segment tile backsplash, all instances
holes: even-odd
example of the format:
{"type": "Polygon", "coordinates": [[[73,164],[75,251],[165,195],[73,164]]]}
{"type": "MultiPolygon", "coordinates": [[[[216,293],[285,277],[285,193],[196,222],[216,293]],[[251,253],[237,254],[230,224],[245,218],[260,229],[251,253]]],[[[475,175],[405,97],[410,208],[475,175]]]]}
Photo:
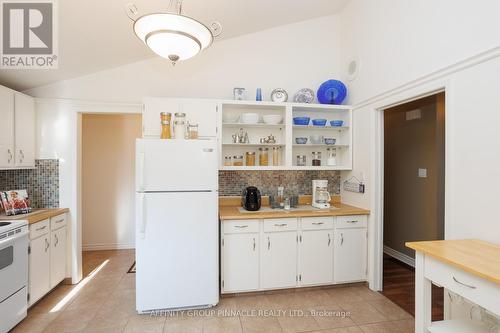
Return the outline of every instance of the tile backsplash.
{"type": "Polygon", "coordinates": [[[239,196],[245,187],[250,186],[255,186],[260,190],[262,195],[268,195],[276,192],[278,186],[285,186],[285,193],[292,193],[302,195],[312,195],[312,179],[328,179],[329,192],[333,195],[340,194],[340,171],[318,171],[310,170],[302,171],[219,171],[219,196],[239,196]]]}
{"type": "Polygon", "coordinates": [[[59,207],[59,161],[56,159],[35,160],[35,169],[11,170],[0,170],[0,191],[9,190],[26,189],[30,198],[31,202],[33,208],[55,208],[59,207]]]}

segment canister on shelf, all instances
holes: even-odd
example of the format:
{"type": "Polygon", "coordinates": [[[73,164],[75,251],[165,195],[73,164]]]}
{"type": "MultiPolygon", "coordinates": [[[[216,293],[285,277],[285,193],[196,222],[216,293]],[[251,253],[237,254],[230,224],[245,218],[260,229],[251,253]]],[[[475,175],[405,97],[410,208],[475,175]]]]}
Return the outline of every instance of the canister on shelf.
{"type": "Polygon", "coordinates": [[[269,148],[265,147],[260,147],[259,150],[259,165],[262,166],[268,166],[269,164],[268,159],[269,152],[269,148]]]}
{"type": "Polygon", "coordinates": [[[297,155],[296,158],[296,162],[297,166],[306,166],[307,164],[306,159],[306,155],[297,155]]]}
{"type": "Polygon", "coordinates": [[[321,166],[321,152],[312,152],[312,166],[321,166]]]}
{"type": "Polygon", "coordinates": [[[241,155],[237,155],[233,156],[233,166],[243,166],[243,156],[241,155]]]}
{"type": "Polygon", "coordinates": [[[245,162],[246,166],[255,166],[256,159],[255,156],[255,152],[246,152],[245,157],[245,162]]]}
{"type": "Polygon", "coordinates": [[[273,166],[279,166],[280,164],[280,147],[274,147],[272,148],[272,152],[273,162],[272,160],[273,166]]]}
{"type": "Polygon", "coordinates": [[[160,116],[161,120],[161,129],[162,127],[161,135],[161,139],[171,139],[171,113],[165,112],[161,112],[160,116]]]}
{"type": "Polygon", "coordinates": [[[327,155],[328,153],[327,161],[327,165],[330,166],[335,166],[337,165],[336,160],[336,148],[327,148],[327,155]]]}
{"type": "Polygon", "coordinates": [[[225,156],[224,162],[224,166],[232,166],[232,160],[231,156],[225,156]]]}
{"type": "Polygon", "coordinates": [[[175,139],[185,139],[186,131],[186,114],[184,113],[175,113],[174,116],[175,116],[174,125],[174,135],[175,139]]]}
{"type": "Polygon", "coordinates": [[[198,124],[189,124],[189,122],[187,127],[188,131],[188,138],[191,139],[198,139],[198,128],[199,128],[198,124]]]}

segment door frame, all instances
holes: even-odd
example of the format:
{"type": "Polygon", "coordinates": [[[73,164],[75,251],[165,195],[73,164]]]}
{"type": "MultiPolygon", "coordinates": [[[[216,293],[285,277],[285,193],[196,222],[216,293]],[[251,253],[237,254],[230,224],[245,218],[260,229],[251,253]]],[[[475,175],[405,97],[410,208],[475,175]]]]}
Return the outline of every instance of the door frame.
{"type": "Polygon", "coordinates": [[[384,209],[384,111],[390,108],[445,91],[445,176],[444,221],[444,236],[445,240],[449,234],[449,224],[447,223],[449,207],[448,203],[450,198],[449,183],[449,163],[451,155],[450,128],[453,118],[451,111],[453,107],[451,103],[453,94],[452,84],[449,79],[436,80],[437,81],[411,88],[387,97],[373,104],[371,108],[375,113],[375,117],[373,151],[373,163],[374,167],[371,176],[373,180],[373,203],[372,220],[374,224],[373,248],[373,253],[369,259],[373,264],[373,272],[370,278],[370,287],[375,290],[383,290],[383,240],[384,221],[383,217],[384,209]]]}

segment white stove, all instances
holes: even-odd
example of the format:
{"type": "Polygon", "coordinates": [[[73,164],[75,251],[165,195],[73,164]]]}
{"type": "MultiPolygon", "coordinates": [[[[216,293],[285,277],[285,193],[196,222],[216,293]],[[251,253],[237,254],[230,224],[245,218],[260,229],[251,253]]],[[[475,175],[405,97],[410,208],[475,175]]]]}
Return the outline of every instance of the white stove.
{"type": "Polygon", "coordinates": [[[0,321],[0,333],[8,332],[10,330],[26,316],[27,310],[28,258],[28,246],[29,242],[28,237],[29,233],[27,221],[20,220],[18,221],[0,221],[0,321]]]}

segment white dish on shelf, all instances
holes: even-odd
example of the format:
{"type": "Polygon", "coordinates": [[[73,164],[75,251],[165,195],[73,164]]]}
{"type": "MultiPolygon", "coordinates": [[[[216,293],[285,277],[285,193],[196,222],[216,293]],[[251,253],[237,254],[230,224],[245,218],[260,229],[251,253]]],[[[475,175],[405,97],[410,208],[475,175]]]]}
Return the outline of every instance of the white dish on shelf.
{"type": "Polygon", "coordinates": [[[265,115],[263,116],[263,120],[265,124],[270,124],[272,125],[279,124],[281,123],[283,118],[282,115],[277,115],[278,114],[274,115],[265,115]]]}
{"type": "Polygon", "coordinates": [[[223,122],[226,123],[236,123],[238,121],[239,117],[236,113],[236,115],[234,114],[223,113],[223,122]]]}
{"type": "Polygon", "coordinates": [[[259,121],[259,114],[257,113],[243,113],[242,115],[241,113],[240,119],[241,123],[246,124],[257,124],[259,121]]]}

